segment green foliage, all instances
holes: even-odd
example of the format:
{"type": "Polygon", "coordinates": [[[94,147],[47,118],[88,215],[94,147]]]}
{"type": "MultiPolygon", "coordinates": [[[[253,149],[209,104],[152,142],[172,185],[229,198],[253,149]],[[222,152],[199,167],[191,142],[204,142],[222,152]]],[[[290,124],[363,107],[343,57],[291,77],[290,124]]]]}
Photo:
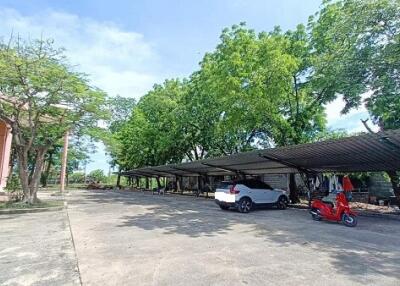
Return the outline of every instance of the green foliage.
{"type": "MultiPolygon", "coordinates": [[[[116,186],[117,182],[117,175],[115,174],[111,174],[111,175],[106,177],[106,179],[103,183],[107,185],[116,186]]],[[[121,177],[120,180],[120,186],[126,186],[127,184],[127,178],[123,177],[121,177]]]]}
{"type": "Polygon", "coordinates": [[[324,131],[319,133],[313,140],[314,142],[321,141],[336,139],[338,139],[350,136],[354,134],[349,134],[346,130],[342,129],[330,130],[332,129],[328,129],[324,131]]]}
{"type": "Polygon", "coordinates": [[[0,203],[0,209],[25,209],[36,208],[34,209],[41,208],[61,207],[62,207],[64,203],[63,201],[57,201],[51,200],[53,201],[41,201],[37,202],[34,204],[28,204],[25,202],[18,202],[13,201],[3,202],[0,203]]]}
{"type": "Polygon", "coordinates": [[[68,180],[69,178],[69,183],[73,183],[74,184],[78,183],[80,184],[85,183],[85,174],[82,172],[75,172],[71,174],[70,173],[68,180]]]}
{"type": "Polygon", "coordinates": [[[92,171],[88,174],[87,178],[96,182],[105,182],[107,178],[104,174],[103,170],[99,169],[97,169],[92,171]]]}
{"type": "Polygon", "coordinates": [[[320,132],[324,130],[325,118],[323,107],[315,104],[314,95],[308,85],[301,80],[309,68],[307,37],[304,26],[298,26],[296,30],[283,33],[278,29],[270,33],[262,33],[258,35],[253,31],[240,24],[224,30],[221,36],[221,42],[214,52],[206,54],[200,65],[200,70],[192,74],[189,80],[168,80],[162,85],[155,85],[153,89],[141,99],[133,110],[130,118],[115,135],[118,161],[123,168],[135,168],[139,166],[164,164],[186,160],[195,160],[212,156],[235,153],[273,144],[284,145],[311,141],[320,132]]]}
{"type": "Polygon", "coordinates": [[[111,115],[110,119],[108,121],[109,126],[109,130],[114,133],[121,129],[123,124],[125,123],[131,114],[133,109],[136,105],[136,100],[133,98],[122,97],[117,95],[117,96],[108,98],[107,103],[108,109],[111,115]]]}
{"type": "Polygon", "coordinates": [[[349,135],[344,130],[326,130],[325,105],[342,95],[346,104],[342,112],[344,113],[365,103],[372,118],[383,129],[400,127],[400,83],[399,78],[400,48],[400,6],[398,0],[344,0],[339,1],[324,1],[319,12],[310,18],[308,26],[299,25],[292,31],[283,32],[278,26],[271,32],[256,33],[242,23],[223,30],[219,43],[215,50],[206,54],[200,64],[200,68],[186,80],[167,80],[163,85],[157,85],[137,103],[128,120],[124,120],[112,137],[116,161],[124,170],[149,165],[156,165],[230,154],[262,147],[279,146],[339,138],[349,135]],[[371,94],[367,99],[363,99],[366,93],[371,94]]]}
{"type": "MultiPolygon", "coordinates": [[[[70,139],[69,143],[66,172],[69,177],[69,181],[71,181],[70,175],[72,175],[74,171],[84,169],[86,165],[90,162],[90,154],[94,153],[95,147],[89,139],[85,136],[83,137],[74,137],[70,139]]],[[[45,162],[44,166],[44,170],[41,176],[41,180],[42,188],[46,186],[49,180],[53,181],[53,180],[57,181],[60,177],[61,168],[62,146],[62,140],[48,150],[44,158],[45,162]]],[[[34,161],[30,163],[34,166],[34,161]]]]}
{"type": "Polygon", "coordinates": [[[14,192],[21,189],[21,186],[18,178],[19,177],[14,174],[12,174],[10,178],[8,178],[7,184],[5,189],[10,192],[14,192]]]}
{"type": "Polygon", "coordinates": [[[177,80],[168,80],[162,85],[155,85],[153,89],[141,99],[133,110],[130,118],[116,134],[114,135],[118,142],[118,163],[125,168],[133,168],[138,166],[162,164],[168,162],[181,161],[183,156],[179,146],[176,142],[182,134],[177,129],[176,123],[178,119],[174,113],[176,109],[184,87],[183,83],[177,80]]]}
{"type": "MultiPolygon", "coordinates": [[[[201,64],[201,70],[193,75],[192,80],[195,85],[194,91],[190,96],[195,98],[198,107],[206,103],[205,111],[199,117],[205,116],[210,117],[215,127],[214,134],[217,139],[212,145],[218,145],[221,152],[228,154],[251,149],[258,145],[269,146],[273,143],[280,145],[284,145],[309,141],[315,133],[324,129],[325,123],[322,106],[314,105],[313,97],[306,84],[301,81],[303,75],[308,69],[307,58],[303,57],[307,50],[306,34],[303,26],[299,26],[296,30],[283,33],[277,28],[273,32],[256,35],[253,30],[248,29],[242,24],[224,30],[221,36],[221,42],[213,53],[207,54],[201,64]]],[[[190,109],[191,101],[189,100],[186,108],[190,109]]]]}
{"type": "Polygon", "coordinates": [[[99,119],[105,119],[107,114],[103,107],[106,100],[105,93],[89,85],[84,75],[78,73],[69,67],[63,54],[63,50],[54,48],[52,40],[36,40],[25,42],[18,38],[11,40],[7,43],[0,43],[0,118],[12,127],[13,133],[13,143],[17,156],[19,175],[25,199],[32,203],[35,199],[39,181],[45,157],[49,149],[58,144],[64,133],[68,130],[77,135],[86,134],[92,128],[96,126],[99,119]]]}
{"type": "Polygon", "coordinates": [[[97,122],[99,118],[103,117],[102,108],[105,101],[105,94],[99,90],[89,87],[83,75],[72,71],[66,63],[62,51],[53,48],[53,42],[40,40],[29,42],[18,40],[8,44],[0,43],[0,90],[3,95],[0,101],[1,110],[0,117],[16,129],[21,132],[21,136],[16,136],[16,144],[28,145],[32,139],[32,147],[48,146],[60,139],[68,128],[75,127],[76,132],[80,129],[86,129],[97,122]]]}
{"type": "Polygon", "coordinates": [[[400,127],[400,79],[399,75],[400,61],[400,5],[398,0],[370,0],[366,1],[352,0],[344,0],[340,1],[325,1],[321,9],[315,16],[310,18],[309,25],[313,55],[313,86],[322,94],[321,98],[324,102],[333,100],[338,94],[342,94],[346,103],[343,113],[364,103],[375,123],[379,125],[381,129],[392,129],[400,127]],[[364,102],[362,95],[367,92],[371,94],[364,102]]]}
{"type": "Polygon", "coordinates": [[[133,98],[129,98],[118,96],[114,97],[110,97],[107,101],[108,110],[111,116],[105,121],[108,127],[107,129],[99,128],[91,130],[91,136],[102,141],[106,148],[107,153],[112,157],[110,163],[112,167],[119,165],[119,167],[123,167],[123,162],[119,160],[118,152],[120,143],[116,137],[116,134],[121,131],[128,120],[133,110],[136,105],[136,100],[133,98]]]}
{"type": "Polygon", "coordinates": [[[20,182],[18,176],[14,174],[12,174],[11,177],[8,178],[7,184],[5,189],[9,194],[11,201],[19,201],[22,199],[23,195],[20,182]]]}

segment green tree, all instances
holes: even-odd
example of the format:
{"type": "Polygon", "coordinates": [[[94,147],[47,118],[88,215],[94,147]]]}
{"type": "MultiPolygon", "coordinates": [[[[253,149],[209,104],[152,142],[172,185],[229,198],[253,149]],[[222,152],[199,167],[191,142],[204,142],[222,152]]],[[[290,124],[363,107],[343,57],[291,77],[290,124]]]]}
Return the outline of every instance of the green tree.
{"type": "Polygon", "coordinates": [[[128,121],[116,135],[119,142],[118,151],[119,162],[126,168],[133,168],[141,166],[165,164],[182,160],[182,152],[179,145],[177,136],[181,136],[176,127],[177,119],[174,112],[177,107],[184,88],[183,82],[176,80],[168,80],[162,85],[155,85],[153,89],[141,99],[133,110],[131,116],[128,121]]]}
{"type": "MultiPolygon", "coordinates": [[[[183,134],[179,128],[178,122],[182,120],[176,112],[183,93],[186,88],[186,83],[179,80],[167,80],[161,85],[157,85],[140,100],[133,110],[129,120],[123,124],[121,129],[115,133],[114,137],[117,143],[116,148],[116,156],[118,164],[122,169],[131,169],[144,166],[151,166],[169,163],[181,162],[184,157],[184,151],[181,145],[183,134]]],[[[158,185],[160,186],[159,180],[157,180],[158,185]]],[[[119,179],[116,183],[119,184],[119,179]]]]}
{"type": "Polygon", "coordinates": [[[69,177],[69,181],[72,183],[85,183],[85,177],[86,177],[84,172],[73,172],[69,177]]]}
{"type": "Polygon", "coordinates": [[[170,80],[161,85],[157,85],[141,99],[133,111],[131,118],[117,134],[120,160],[128,168],[177,162],[184,160],[196,160],[212,156],[232,154],[265,146],[294,144],[311,141],[325,128],[325,118],[323,106],[315,104],[315,95],[309,83],[304,79],[310,67],[308,38],[304,26],[300,26],[294,31],[282,32],[277,27],[273,32],[257,34],[246,27],[243,23],[224,30],[221,36],[221,42],[213,52],[206,54],[200,65],[200,70],[193,73],[189,79],[184,81],[170,80]]]}
{"type": "MultiPolygon", "coordinates": [[[[312,82],[314,89],[322,93],[322,102],[328,102],[334,99],[339,95],[343,96],[346,105],[342,112],[344,113],[363,104],[366,106],[374,124],[378,125],[381,130],[400,128],[400,78],[399,74],[400,62],[400,4],[398,0],[370,0],[366,1],[350,0],[324,1],[321,10],[314,16],[310,18],[309,25],[312,48],[312,82]]],[[[399,174],[391,169],[388,173],[396,194],[400,199],[399,174]]]]}
{"type": "MultiPolygon", "coordinates": [[[[300,26],[294,31],[283,33],[277,27],[273,32],[257,34],[242,24],[224,30],[221,36],[221,42],[214,52],[206,54],[201,64],[200,70],[191,76],[188,91],[183,98],[180,115],[184,129],[190,134],[188,143],[203,156],[213,156],[223,154],[230,154],[256,148],[260,146],[283,145],[306,142],[310,141],[319,132],[324,130],[325,120],[323,107],[315,104],[314,94],[308,84],[302,80],[309,67],[307,34],[304,27],[300,26]]],[[[202,156],[194,156],[196,160],[202,156]]]]}
{"type": "Polygon", "coordinates": [[[106,95],[101,91],[89,86],[84,76],[73,71],[67,64],[62,50],[55,49],[51,40],[38,40],[27,42],[17,39],[12,39],[9,43],[0,43],[0,119],[5,121],[12,127],[13,141],[18,163],[19,176],[24,194],[24,200],[29,203],[37,202],[37,192],[45,156],[49,149],[56,144],[67,130],[72,130],[76,132],[82,132],[97,124],[97,120],[103,116],[104,112],[102,108],[106,95]],[[33,158],[34,162],[32,172],[29,171],[29,158],[33,158]]]}
{"type": "MultiPolygon", "coordinates": [[[[90,154],[94,153],[96,148],[89,139],[88,136],[80,137],[75,136],[70,139],[68,151],[66,174],[67,178],[67,185],[69,181],[69,175],[75,171],[84,168],[90,161],[90,154]]],[[[62,154],[62,143],[61,141],[56,144],[50,148],[45,156],[44,167],[41,177],[41,183],[42,187],[46,187],[48,179],[52,178],[56,179],[60,178],[62,154]]],[[[33,167],[33,162],[31,164],[33,167]]]]}
{"type": "Polygon", "coordinates": [[[118,167],[117,186],[120,186],[121,171],[126,168],[122,160],[121,162],[118,152],[120,144],[119,140],[117,138],[117,133],[121,131],[127,123],[131,115],[133,110],[136,105],[136,100],[133,98],[123,97],[118,95],[114,97],[110,97],[107,101],[107,108],[109,112],[110,116],[106,121],[107,129],[98,128],[94,130],[91,130],[92,137],[96,138],[103,142],[106,148],[106,151],[111,158],[110,163],[111,167],[118,167]]]}
{"type": "Polygon", "coordinates": [[[121,129],[122,125],[128,120],[133,110],[136,105],[136,101],[134,98],[124,97],[118,95],[114,97],[110,97],[107,101],[107,105],[110,113],[110,118],[107,122],[109,126],[109,130],[114,133],[121,129]]]}
{"type": "Polygon", "coordinates": [[[88,178],[96,182],[104,182],[108,179],[107,178],[104,173],[103,170],[99,169],[97,169],[92,171],[88,174],[88,178]]]}

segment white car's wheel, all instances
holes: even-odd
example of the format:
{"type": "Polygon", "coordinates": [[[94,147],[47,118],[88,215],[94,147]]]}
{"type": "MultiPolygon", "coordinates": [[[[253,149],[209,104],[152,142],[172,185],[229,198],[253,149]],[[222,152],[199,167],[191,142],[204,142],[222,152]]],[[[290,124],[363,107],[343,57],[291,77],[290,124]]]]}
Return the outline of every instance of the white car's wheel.
{"type": "Polygon", "coordinates": [[[239,212],[244,213],[249,213],[252,207],[252,202],[250,198],[245,198],[247,197],[240,199],[239,203],[238,204],[238,208],[239,212]]]}
{"type": "Polygon", "coordinates": [[[285,196],[281,196],[281,198],[280,196],[277,202],[277,206],[278,208],[279,209],[283,210],[287,208],[288,202],[287,198],[285,196]]]}

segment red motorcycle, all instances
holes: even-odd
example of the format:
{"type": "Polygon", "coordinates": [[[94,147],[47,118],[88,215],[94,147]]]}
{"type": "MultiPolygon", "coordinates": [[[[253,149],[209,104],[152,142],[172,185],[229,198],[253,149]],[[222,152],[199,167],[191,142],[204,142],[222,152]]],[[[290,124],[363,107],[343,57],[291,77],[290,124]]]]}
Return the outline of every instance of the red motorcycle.
{"type": "Polygon", "coordinates": [[[334,203],[329,202],[325,202],[319,199],[313,200],[311,207],[310,213],[315,221],[320,221],[321,219],[325,219],[330,221],[343,222],[344,225],[350,227],[355,227],[357,224],[357,214],[351,210],[348,202],[343,192],[341,192],[336,195],[336,209],[333,204],[334,203]]]}

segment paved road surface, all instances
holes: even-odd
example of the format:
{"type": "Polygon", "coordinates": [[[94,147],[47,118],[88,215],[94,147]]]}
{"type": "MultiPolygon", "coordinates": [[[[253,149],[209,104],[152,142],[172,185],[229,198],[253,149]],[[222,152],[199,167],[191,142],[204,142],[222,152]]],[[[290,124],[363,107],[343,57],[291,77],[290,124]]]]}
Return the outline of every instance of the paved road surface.
{"type": "Polygon", "coordinates": [[[210,199],[176,196],[153,196],[148,193],[122,193],[98,191],[73,191],[67,196],[69,221],[66,211],[11,215],[0,215],[0,285],[80,285],[78,266],[83,285],[192,285],[341,285],[400,285],[400,222],[361,217],[358,226],[352,229],[335,223],[313,222],[306,211],[293,209],[282,211],[270,209],[257,211],[247,214],[220,210],[210,199]],[[71,226],[76,248],[75,253],[69,226],[71,226]]]}
{"type": "Polygon", "coordinates": [[[400,285],[400,222],[361,217],[357,228],[348,228],[340,224],[312,221],[307,211],[291,209],[285,211],[273,210],[262,210],[247,214],[220,210],[210,199],[176,196],[153,196],[147,193],[127,193],[78,191],[68,197],[70,218],[77,251],[83,285],[253,285],[400,285]]]}
{"type": "Polygon", "coordinates": [[[23,214],[4,215],[0,215],[0,285],[4,286],[13,285],[80,285],[76,259],[71,238],[66,211],[57,211],[55,212],[47,212],[23,214]]]}

